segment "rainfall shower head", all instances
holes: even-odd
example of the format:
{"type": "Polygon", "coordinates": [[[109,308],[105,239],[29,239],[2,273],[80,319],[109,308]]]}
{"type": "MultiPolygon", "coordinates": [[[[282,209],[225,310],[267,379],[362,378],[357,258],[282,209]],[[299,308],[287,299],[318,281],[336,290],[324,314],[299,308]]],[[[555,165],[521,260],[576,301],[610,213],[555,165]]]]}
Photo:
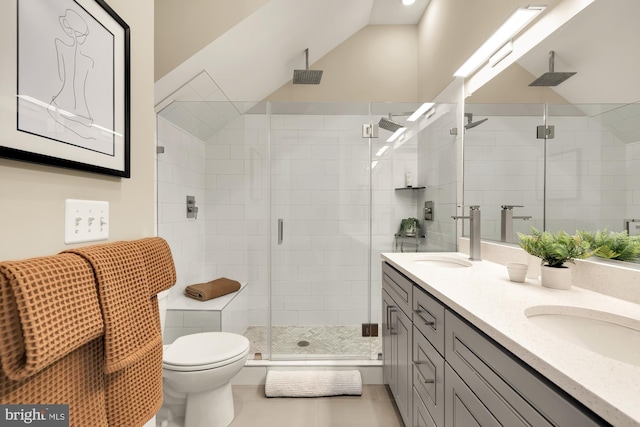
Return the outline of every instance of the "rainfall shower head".
{"type": "Polygon", "coordinates": [[[475,127],[483,123],[489,119],[485,118],[481,120],[475,121],[477,122],[472,122],[473,114],[471,113],[465,113],[464,115],[467,119],[467,124],[464,125],[465,130],[474,128],[475,127]]]}
{"type": "Polygon", "coordinates": [[[477,122],[470,122],[465,125],[465,130],[471,129],[483,123],[488,120],[488,118],[484,118],[484,119],[476,121],[477,122]]]}
{"type": "Polygon", "coordinates": [[[302,70],[294,70],[293,80],[293,84],[302,84],[309,85],[311,84],[316,85],[320,83],[323,74],[323,70],[309,70],[308,48],[305,50],[306,64],[306,69],[302,70]]]}
{"type": "MultiPolygon", "coordinates": [[[[464,117],[467,119],[467,123],[463,126],[465,130],[471,129],[477,126],[478,126],[488,120],[488,118],[486,118],[479,120],[475,122],[472,122],[473,114],[471,113],[464,113],[464,117]]],[[[457,129],[456,127],[450,129],[450,135],[456,135],[458,134],[457,129]]]]}
{"type": "Polygon", "coordinates": [[[550,50],[549,55],[549,72],[545,73],[528,85],[533,86],[547,87],[556,86],[562,83],[569,78],[576,74],[576,72],[554,72],[554,62],[555,52],[550,50]]]}
{"type": "Polygon", "coordinates": [[[391,132],[395,132],[399,129],[405,127],[402,124],[395,121],[390,118],[389,119],[382,117],[379,122],[378,126],[383,129],[387,130],[391,132]]]}

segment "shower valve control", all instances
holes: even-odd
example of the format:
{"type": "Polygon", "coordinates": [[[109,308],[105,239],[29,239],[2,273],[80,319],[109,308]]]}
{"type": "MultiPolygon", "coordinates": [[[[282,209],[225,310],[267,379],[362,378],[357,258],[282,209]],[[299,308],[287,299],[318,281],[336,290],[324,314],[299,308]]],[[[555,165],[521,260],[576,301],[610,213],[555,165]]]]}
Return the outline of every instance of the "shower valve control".
{"type": "Polygon", "coordinates": [[[424,220],[433,221],[433,211],[434,205],[433,201],[425,201],[424,212],[424,220]]]}

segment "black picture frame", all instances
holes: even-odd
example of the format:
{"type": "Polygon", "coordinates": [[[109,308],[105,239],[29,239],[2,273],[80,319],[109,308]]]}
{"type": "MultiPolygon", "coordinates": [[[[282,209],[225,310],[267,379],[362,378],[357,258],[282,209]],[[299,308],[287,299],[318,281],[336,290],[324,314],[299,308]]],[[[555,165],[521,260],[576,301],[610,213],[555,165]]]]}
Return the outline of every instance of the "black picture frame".
{"type": "MultiPolygon", "coordinates": [[[[16,102],[0,104],[0,157],[121,177],[130,179],[130,27],[104,0],[17,0],[15,14],[16,58],[14,95],[16,102]],[[10,114],[13,107],[15,115],[10,114]]],[[[11,89],[1,86],[2,93],[11,89]]]]}

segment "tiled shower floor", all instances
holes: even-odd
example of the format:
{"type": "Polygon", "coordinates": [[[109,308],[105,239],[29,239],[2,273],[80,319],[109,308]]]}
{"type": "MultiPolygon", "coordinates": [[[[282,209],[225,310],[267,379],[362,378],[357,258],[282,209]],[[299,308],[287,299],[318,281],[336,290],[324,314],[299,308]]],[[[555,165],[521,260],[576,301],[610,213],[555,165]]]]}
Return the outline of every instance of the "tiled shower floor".
{"type": "Polygon", "coordinates": [[[264,359],[360,359],[377,360],[382,351],[381,337],[362,337],[361,326],[272,326],[272,345],[273,357],[269,357],[267,343],[267,326],[249,326],[244,334],[249,340],[251,344],[250,351],[250,359],[255,359],[255,354],[260,353],[264,359]]]}

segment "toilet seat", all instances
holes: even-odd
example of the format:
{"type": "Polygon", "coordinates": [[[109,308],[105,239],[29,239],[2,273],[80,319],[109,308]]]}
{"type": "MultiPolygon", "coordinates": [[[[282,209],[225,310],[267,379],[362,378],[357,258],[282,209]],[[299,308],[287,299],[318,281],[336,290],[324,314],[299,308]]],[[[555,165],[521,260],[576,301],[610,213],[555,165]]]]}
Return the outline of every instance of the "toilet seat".
{"type": "Polygon", "coordinates": [[[249,350],[249,342],[247,338],[238,334],[223,332],[206,332],[181,336],[165,349],[163,356],[163,368],[174,371],[202,371],[230,364],[245,357],[249,350]]]}

